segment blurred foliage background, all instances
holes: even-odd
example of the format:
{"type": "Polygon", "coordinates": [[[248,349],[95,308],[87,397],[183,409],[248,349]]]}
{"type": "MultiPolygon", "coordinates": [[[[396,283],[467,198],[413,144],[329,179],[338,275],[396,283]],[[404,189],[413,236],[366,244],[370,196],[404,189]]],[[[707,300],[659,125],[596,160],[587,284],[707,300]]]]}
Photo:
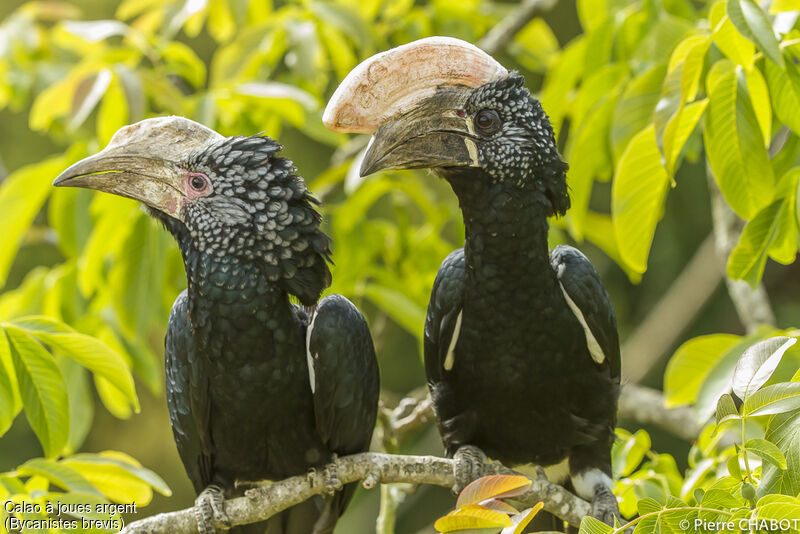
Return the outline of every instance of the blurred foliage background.
{"type": "MultiPolygon", "coordinates": [[[[449,35],[476,42],[518,6],[513,2],[478,0],[357,0],[313,1],[210,0],[32,1],[4,0],[0,9],[0,318],[10,342],[0,353],[0,461],[0,492],[45,495],[52,484],[75,493],[124,502],[134,496],[147,514],[190,506],[194,497],[173,445],[163,392],[163,338],[170,305],[186,284],[180,255],[171,238],[132,201],[75,189],[52,190],[51,180],[69,164],[103,147],[119,127],[152,116],[174,114],[189,117],[230,136],[264,133],[279,140],[323,205],[325,229],[333,239],[335,269],[331,291],[346,294],[367,314],[378,352],[387,407],[424,385],[420,343],[430,287],[441,260],[464,240],[458,203],[447,184],[423,172],[388,172],[364,179],[358,178],[358,155],[366,140],[326,132],[321,123],[322,108],[339,81],[361,60],[381,50],[429,35],[449,35]],[[37,414],[29,408],[19,368],[27,366],[32,381],[43,380],[55,392],[37,414]]],[[[504,65],[521,71],[551,117],[563,153],[572,166],[568,177],[574,206],[566,218],[552,221],[552,243],[571,242],[586,252],[601,273],[616,308],[622,340],[633,338],[652,309],[677,290],[662,318],[685,316],[683,298],[702,293],[702,312],[685,323],[664,321],[664,347],[626,346],[622,358],[641,364],[633,381],[661,389],[668,357],[685,341],[707,333],[746,334],[719,276],[724,259],[708,261],[679,288],[673,285],[713,231],[707,160],[727,203],[748,226],[727,267],[728,276],[766,287],[779,326],[800,325],[800,268],[796,265],[800,96],[796,2],[776,0],[754,16],[749,1],[705,3],[686,0],[561,1],[529,22],[495,55],[504,65]]],[[[716,377],[699,415],[710,415],[743,348],[741,338],[718,336],[684,345],[672,370],[672,404],[694,403],[706,379],[716,377]]],[[[622,459],[617,475],[630,475],[650,448],[674,456],[675,474],[697,463],[686,458],[691,445],[656,429],[638,434],[636,423],[623,421],[625,442],[641,452],[622,459]]],[[[397,517],[397,534],[423,532],[452,502],[447,490],[423,488],[405,498],[397,517]]],[[[372,532],[380,492],[361,492],[343,520],[338,532],[372,532]]],[[[439,438],[430,426],[399,445],[403,452],[441,454],[439,438]]],[[[746,345],[775,333],[767,328],[746,339],[746,345]]]]}

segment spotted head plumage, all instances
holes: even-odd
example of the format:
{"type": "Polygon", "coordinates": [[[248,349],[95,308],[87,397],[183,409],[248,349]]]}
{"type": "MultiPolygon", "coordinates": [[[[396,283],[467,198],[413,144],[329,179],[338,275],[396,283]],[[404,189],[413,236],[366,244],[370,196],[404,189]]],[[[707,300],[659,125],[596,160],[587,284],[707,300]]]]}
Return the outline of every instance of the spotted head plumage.
{"type": "Polygon", "coordinates": [[[204,257],[222,265],[237,264],[255,268],[262,278],[281,287],[305,304],[313,304],[330,283],[329,258],[329,239],[320,229],[320,216],[315,207],[319,203],[311,194],[290,160],[277,156],[282,146],[266,136],[224,137],[188,119],[171,117],[146,120],[120,130],[103,151],[72,166],[56,179],[56,185],[69,185],[96,189],[140,200],[152,216],[160,220],[176,238],[185,258],[204,257]]]}
{"type": "Polygon", "coordinates": [[[559,155],[550,121],[538,100],[533,97],[524,85],[524,77],[512,71],[506,78],[482,86],[472,90],[463,106],[463,113],[474,136],[478,157],[478,164],[492,180],[509,182],[519,188],[533,190],[541,194],[551,206],[553,214],[563,214],[569,206],[566,182],[566,171],[568,166],[559,155]]]}

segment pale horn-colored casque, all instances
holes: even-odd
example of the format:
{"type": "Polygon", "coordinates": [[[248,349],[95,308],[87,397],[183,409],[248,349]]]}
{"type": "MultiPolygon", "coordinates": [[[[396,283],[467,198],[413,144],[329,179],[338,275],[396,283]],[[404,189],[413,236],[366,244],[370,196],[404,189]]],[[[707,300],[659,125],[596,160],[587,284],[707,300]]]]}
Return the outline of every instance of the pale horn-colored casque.
{"type": "Polygon", "coordinates": [[[332,96],[323,115],[323,122],[328,129],[339,132],[360,133],[374,133],[380,125],[390,118],[403,114],[421,101],[433,95],[437,87],[443,85],[458,85],[476,87],[507,77],[508,71],[488,54],[470,43],[450,37],[435,36],[418,40],[375,55],[367,59],[354,68],[341,83],[332,96]]]}

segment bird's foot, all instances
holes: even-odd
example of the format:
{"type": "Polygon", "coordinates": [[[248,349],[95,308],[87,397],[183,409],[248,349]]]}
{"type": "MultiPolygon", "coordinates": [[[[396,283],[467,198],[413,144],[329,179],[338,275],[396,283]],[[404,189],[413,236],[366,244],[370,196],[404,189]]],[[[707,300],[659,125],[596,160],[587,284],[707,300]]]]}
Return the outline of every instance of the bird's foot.
{"type": "Polygon", "coordinates": [[[338,471],[338,466],[337,462],[338,458],[338,454],[332,453],[331,462],[324,466],[323,471],[323,477],[327,494],[332,495],[343,488],[343,484],[339,478],[338,471]]]}
{"type": "Polygon", "coordinates": [[[220,530],[227,530],[231,528],[231,523],[224,510],[224,495],[222,489],[216,485],[210,485],[201,492],[195,500],[194,513],[197,524],[197,529],[199,534],[215,534],[220,530]]]}
{"type": "Polygon", "coordinates": [[[591,502],[591,515],[595,518],[611,526],[615,526],[615,518],[620,520],[620,514],[617,500],[609,487],[603,484],[598,484],[594,489],[594,496],[591,502]]]}
{"type": "Polygon", "coordinates": [[[481,477],[488,459],[480,448],[470,445],[460,446],[453,457],[455,464],[455,483],[452,489],[454,493],[459,494],[470,483],[474,480],[481,477]]]}
{"type": "Polygon", "coordinates": [[[343,485],[339,478],[338,471],[338,466],[337,462],[338,456],[334,453],[331,458],[331,461],[319,470],[313,467],[308,469],[307,476],[308,483],[313,487],[322,484],[325,488],[325,493],[332,495],[343,488],[343,485]]]}

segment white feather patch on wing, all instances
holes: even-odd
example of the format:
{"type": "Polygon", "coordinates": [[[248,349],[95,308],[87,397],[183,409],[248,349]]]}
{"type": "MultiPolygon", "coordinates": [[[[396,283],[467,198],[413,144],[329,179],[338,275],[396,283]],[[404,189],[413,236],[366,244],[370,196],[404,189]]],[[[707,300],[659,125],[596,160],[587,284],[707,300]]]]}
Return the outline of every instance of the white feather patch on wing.
{"type": "Polygon", "coordinates": [[[596,492],[597,486],[603,486],[611,490],[613,487],[613,481],[607,474],[596,468],[592,468],[581,472],[574,476],[570,477],[574,488],[577,495],[586,500],[591,502],[596,492]]]}
{"type": "MultiPolygon", "coordinates": [[[[581,325],[585,333],[586,340],[589,351],[592,358],[596,363],[601,364],[605,361],[606,357],[603,351],[587,323],[582,312],[566,291],[559,279],[559,286],[569,307],[581,325]]],[[[559,267],[559,274],[562,272],[563,265],[559,267]]]]}
{"type": "Polygon", "coordinates": [[[462,311],[460,311],[457,317],[455,325],[443,366],[445,370],[449,371],[453,369],[455,356],[454,352],[460,332],[462,320],[462,311]]]}
{"type": "Polygon", "coordinates": [[[312,314],[311,321],[307,329],[306,336],[306,353],[310,387],[313,395],[315,391],[315,378],[314,359],[311,353],[310,344],[312,332],[317,315],[314,311],[312,314]]]}

